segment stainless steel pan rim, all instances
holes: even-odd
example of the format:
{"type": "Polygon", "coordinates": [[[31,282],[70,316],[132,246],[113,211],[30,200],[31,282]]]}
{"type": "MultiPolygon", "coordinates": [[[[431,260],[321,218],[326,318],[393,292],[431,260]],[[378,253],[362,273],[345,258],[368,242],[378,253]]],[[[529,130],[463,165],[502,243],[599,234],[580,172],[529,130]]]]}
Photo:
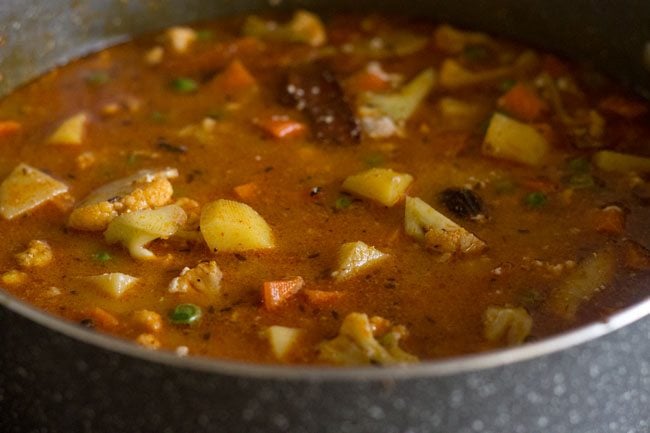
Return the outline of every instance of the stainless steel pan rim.
{"type": "Polygon", "coordinates": [[[0,289],[0,305],[5,307],[43,326],[85,343],[133,357],[178,368],[240,377],[285,380],[332,381],[362,381],[385,380],[443,376],[451,375],[497,367],[524,361],[558,352],[593,340],[622,328],[650,315],[650,297],[612,315],[604,321],[592,323],[576,329],[548,338],[516,347],[478,354],[450,358],[434,361],[427,361],[417,364],[381,367],[340,367],[277,365],[265,365],[222,360],[198,356],[180,357],[171,352],[150,350],[123,339],[85,329],[78,325],[37,309],[5,292],[0,289]]]}

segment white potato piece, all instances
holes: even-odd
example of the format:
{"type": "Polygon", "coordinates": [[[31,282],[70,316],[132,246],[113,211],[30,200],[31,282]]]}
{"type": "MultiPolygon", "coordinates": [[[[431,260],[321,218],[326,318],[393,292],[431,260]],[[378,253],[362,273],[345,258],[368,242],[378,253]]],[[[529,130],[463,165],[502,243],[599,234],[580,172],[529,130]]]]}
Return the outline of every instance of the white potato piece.
{"type": "Polygon", "coordinates": [[[361,241],[344,243],[339,250],[336,270],[332,272],[332,276],[338,281],[342,281],[354,277],[378,264],[390,256],[361,241]]]}
{"type": "Polygon", "coordinates": [[[464,255],[477,254],[482,252],[488,247],[483,241],[439,212],[418,197],[407,197],[405,208],[405,230],[408,235],[425,242],[428,247],[437,252],[445,254],[455,254],[464,255]]]}
{"type": "Polygon", "coordinates": [[[114,298],[119,298],[138,281],[138,278],[122,273],[108,273],[100,275],[83,278],[99,288],[104,292],[114,298]]]}
{"type": "Polygon", "coordinates": [[[391,169],[381,168],[372,168],[357,174],[349,176],[345,179],[342,186],[344,190],[360,196],[374,200],[386,206],[392,207],[403,198],[406,191],[413,181],[413,177],[409,174],[396,172],[391,169]]]}
{"type": "Polygon", "coordinates": [[[636,172],[643,173],[650,172],[650,158],[617,152],[604,150],[596,152],[593,156],[592,159],[595,165],[602,170],[620,172],[636,172]]]}
{"type": "Polygon", "coordinates": [[[9,220],[30,211],[64,193],[68,192],[68,186],[63,183],[56,180],[50,176],[26,164],[22,163],[17,166],[3,182],[0,186],[0,215],[9,220]]]}
{"type": "Polygon", "coordinates": [[[547,310],[566,320],[572,320],[581,304],[588,301],[599,291],[605,288],[613,279],[616,267],[616,260],[614,254],[609,250],[605,249],[589,256],[579,263],[556,288],[552,290],[545,304],[547,310]]]}
{"type": "Polygon", "coordinates": [[[533,166],[537,166],[543,163],[550,148],[549,144],[542,134],[531,126],[508,117],[499,113],[495,113],[491,118],[482,147],[483,154],[496,158],[533,166]]]}
{"type": "Polygon", "coordinates": [[[492,341],[499,341],[504,340],[509,345],[517,345],[523,343],[530,333],[533,323],[532,319],[526,310],[520,307],[516,308],[502,307],[488,307],[484,314],[483,320],[484,324],[484,334],[487,340],[492,341]]]}
{"type": "Polygon", "coordinates": [[[303,333],[302,329],[274,325],[276,326],[271,326],[266,330],[266,334],[273,353],[278,360],[285,360],[303,333]]]}
{"type": "Polygon", "coordinates": [[[87,123],[89,119],[87,114],[84,112],[80,112],[68,118],[60,124],[56,130],[50,135],[47,141],[49,144],[62,145],[77,146],[82,145],[87,123]]]}
{"type": "Polygon", "coordinates": [[[113,219],[121,214],[144,209],[149,209],[165,205],[170,201],[173,194],[173,188],[169,180],[178,176],[178,171],[172,167],[160,170],[141,170],[133,175],[110,182],[93,191],[75,207],[68,219],[68,226],[80,230],[97,231],[104,230],[113,219]]]}
{"type": "Polygon", "coordinates": [[[183,209],[176,205],[170,205],[155,209],[149,209],[137,211],[121,215],[112,220],[104,234],[107,243],[122,243],[129,251],[132,257],[139,259],[150,259],[155,257],[151,251],[145,248],[146,244],[158,238],[166,238],[172,235],[185,224],[187,217],[183,209]]]}
{"type": "Polygon", "coordinates": [[[272,231],[270,227],[260,214],[247,204],[230,200],[220,199],[205,205],[201,213],[200,222],[200,229],[203,236],[210,249],[214,251],[235,252],[273,248],[275,243],[272,231]]]}

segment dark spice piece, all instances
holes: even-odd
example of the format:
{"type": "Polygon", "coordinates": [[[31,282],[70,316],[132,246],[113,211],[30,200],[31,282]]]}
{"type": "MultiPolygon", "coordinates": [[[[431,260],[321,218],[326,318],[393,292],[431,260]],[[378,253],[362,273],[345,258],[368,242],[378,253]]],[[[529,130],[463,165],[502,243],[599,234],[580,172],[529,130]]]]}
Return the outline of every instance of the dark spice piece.
{"type": "Polygon", "coordinates": [[[457,216],[463,218],[474,217],[482,213],[483,206],[482,201],[478,195],[474,191],[464,188],[448,188],[441,193],[440,198],[449,211],[453,212],[457,216]]]}
{"type": "Polygon", "coordinates": [[[287,105],[293,106],[307,115],[312,123],[312,129],[317,140],[325,143],[343,145],[351,145],[356,144],[360,141],[361,133],[359,125],[346,99],[341,86],[332,71],[325,64],[317,63],[301,69],[289,72],[281,94],[281,102],[287,105]]]}
{"type": "Polygon", "coordinates": [[[165,141],[162,140],[158,142],[158,147],[168,152],[174,153],[178,153],[182,154],[187,153],[188,150],[187,147],[180,145],[175,145],[165,141]]]}

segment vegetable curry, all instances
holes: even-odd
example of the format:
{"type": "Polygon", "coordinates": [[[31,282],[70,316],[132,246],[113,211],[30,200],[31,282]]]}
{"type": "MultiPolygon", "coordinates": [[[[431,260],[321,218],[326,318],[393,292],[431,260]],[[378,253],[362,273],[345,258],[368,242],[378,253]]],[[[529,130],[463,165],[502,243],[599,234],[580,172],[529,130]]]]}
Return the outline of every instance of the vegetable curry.
{"type": "Polygon", "coordinates": [[[540,339],[607,316],[648,296],[650,269],[650,117],[647,103],[627,93],[587,66],[571,64],[558,57],[480,33],[420,21],[373,16],[317,16],[304,10],[289,16],[250,16],[173,28],[108,49],[49,72],[0,101],[0,231],[4,246],[0,252],[0,286],[15,296],[97,332],[107,332],[155,350],[264,363],[310,363],[348,365],[407,363],[485,351],[540,339]]]}

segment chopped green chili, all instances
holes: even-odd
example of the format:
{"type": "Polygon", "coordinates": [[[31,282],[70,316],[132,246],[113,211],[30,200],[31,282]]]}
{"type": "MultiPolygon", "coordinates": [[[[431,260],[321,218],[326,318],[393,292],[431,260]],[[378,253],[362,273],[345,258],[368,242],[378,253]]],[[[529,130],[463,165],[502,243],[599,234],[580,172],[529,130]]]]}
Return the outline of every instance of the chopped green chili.
{"type": "Polygon", "coordinates": [[[374,153],[372,153],[366,156],[365,155],[364,162],[365,164],[370,167],[377,167],[383,165],[385,161],[384,155],[378,152],[374,153]]]}
{"type": "Polygon", "coordinates": [[[516,190],[517,186],[512,180],[508,179],[501,179],[494,182],[493,185],[494,189],[497,194],[510,194],[516,190]]]}
{"type": "Polygon", "coordinates": [[[151,121],[152,121],[156,123],[162,123],[166,121],[167,120],[167,116],[166,114],[159,111],[153,111],[150,116],[151,121]]]}
{"type": "Polygon", "coordinates": [[[188,304],[179,304],[170,312],[169,317],[170,321],[174,324],[184,325],[188,325],[197,322],[201,318],[202,312],[200,308],[196,305],[187,303],[188,304]]]}
{"type": "Polygon", "coordinates": [[[182,93],[192,93],[198,90],[199,85],[196,81],[190,78],[184,77],[180,77],[175,79],[171,83],[171,87],[176,91],[182,93]]]}
{"type": "Polygon", "coordinates": [[[93,253],[93,257],[96,261],[104,263],[112,259],[112,256],[106,251],[99,251],[94,254],[93,253]]]}
{"type": "Polygon", "coordinates": [[[532,209],[537,209],[543,207],[547,203],[548,199],[546,195],[541,192],[537,191],[529,194],[524,198],[524,202],[526,206],[532,209]]]}
{"type": "Polygon", "coordinates": [[[469,61],[475,62],[479,62],[484,61],[488,59],[490,54],[487,48],[481,45],[469,45],[464,48],[463,53],[463,57],[469,61]]]}
{"type": "Polygon", "coordinates": [[[98,86],[106,84],[110,78],[108,73],[104,71],[96,71],[91,73],[85,77],[85,82],[90,85],[94,86],[98,86]]]}
{"type": "Polygon", "coordinates": [[[335,208],[338,210],[342,210],[348,208],[352,203],[352,198],[348,196],[344,195],[343,195],[339,197],[338,197],[335,203],[335,208]]]}
{"type": "Polygon", "coordinates": [[[577,189],[590,188],[595,186],[595,181],[592,175],[588,173],[577,173],[570,176],[568,180],[568,184],[573,188],[577,189]]]}
{"type": "Polygon", "coordinates": [[[507,79],[504,79],[499,85],[499,90],[504,93],[508,91],[513,87],[515,86],[517,80],[510,78],[507,79]]]}
{"type": "Polygon", "coordinates": [[[128,154],[127,159],[127,165],[133,165],[137,163],[138,161],[138,155],[135,153],[132,152],[128,154]]]}
{"type": "Polygon", "coordinates": [[[591,164],[587,159],[583,158],[576,158],[570,160],[567,165],[570,172],[575,173],[585,173],[591,170],[591,164]]]}

